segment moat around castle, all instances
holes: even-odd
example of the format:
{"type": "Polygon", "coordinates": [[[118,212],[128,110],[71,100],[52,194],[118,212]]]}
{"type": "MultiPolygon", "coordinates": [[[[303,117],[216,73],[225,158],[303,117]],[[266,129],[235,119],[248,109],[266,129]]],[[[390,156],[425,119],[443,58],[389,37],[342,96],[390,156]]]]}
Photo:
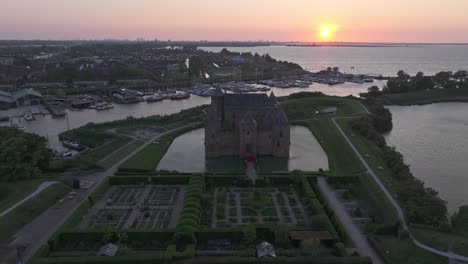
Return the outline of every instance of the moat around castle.
{"type": "MultiPolygon", "coordinates": [[[[163,170],[185,172],[205,172],[228,171],[237,172],[243,170],[244,166],[243,161],[237,157],[205,158],[205,149],[204,142],[205,130],[202,128],[187,133],[180,136],[174,140],[169,149],[158,165],[157,170],[163,170]]],[[[306,127],[296,126],[291,126],[291,141],[289,158],[260,157],[257,162],[257,170],[262,171],[290,171],[294,170],[313,171],[317,171],[321,168],[327,171],[328,167],[328,159],[326,154],[315,137],[306,127]]]]}

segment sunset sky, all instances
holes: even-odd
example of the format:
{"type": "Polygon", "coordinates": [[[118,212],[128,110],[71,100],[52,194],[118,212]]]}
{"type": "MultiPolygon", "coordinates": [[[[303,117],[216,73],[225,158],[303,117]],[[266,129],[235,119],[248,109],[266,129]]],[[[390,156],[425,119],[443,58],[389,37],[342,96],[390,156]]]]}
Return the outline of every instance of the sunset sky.
{"type": "Polygon", "coordinates": [[[188,40],[262,40],[285,41],[339,41],[362,42],[468,42],[468,0],[339,0],[329,1],[305,0],[78,0],[0,0],[0,39],[135,39],[139,37],[149,40],[157,39],[188,40]]]}

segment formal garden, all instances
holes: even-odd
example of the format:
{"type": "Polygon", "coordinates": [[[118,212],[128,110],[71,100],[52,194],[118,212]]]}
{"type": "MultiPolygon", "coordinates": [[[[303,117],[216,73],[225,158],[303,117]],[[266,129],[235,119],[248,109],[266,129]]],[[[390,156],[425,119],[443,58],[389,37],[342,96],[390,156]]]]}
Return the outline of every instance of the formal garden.
{"type": "Polygon", "coordinates": [[[347,255],[344,249],[349,241],[337,218],[330,218],[316,191],[315,174],[297,174],[291,175],[262,175],[253,186],[250,180],[240,175],[169,174],[165,175],[148,174],[140,176],[124,174],[107,178],[64,224],[33,259],[32,263],[75,263],[80,260],[84,263],[106,263],[107,258],[94,256],[99,248],[108,243],[119,245],[119,250],[112,263],[148,263],[168,263],[175,260],[190,259],[196,263],[220,263],[225,260],[241,263],[250,263],[256,256],[255,245],[261,241],[268,241],[275,246],[279,260],[292,259],[305,264],[313,258],[321,263],[371,263],[368,258],[347,255]],[[289,237],[289,231],[308,231],[329,234],[331,240],[323,241],[317,239],[302,243],[294,243],[289,237]],[[196,262],[203,259],[208,262],[196,262]]]}

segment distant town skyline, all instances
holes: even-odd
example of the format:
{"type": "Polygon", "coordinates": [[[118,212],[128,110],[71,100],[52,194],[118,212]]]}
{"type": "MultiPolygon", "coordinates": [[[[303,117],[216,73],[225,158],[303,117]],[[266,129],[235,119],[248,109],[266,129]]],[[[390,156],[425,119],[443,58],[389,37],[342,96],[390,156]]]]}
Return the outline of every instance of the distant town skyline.
{"type": "Polygon", "coordinates": [[[83,0],[79,1],[65,0],[60,1],[44,0],[18,0],[4,2],[0,11],[0,39],[93,40],[112,39],[181,40],[236,41],[257,40],[315,42],[324,41],[343,42],[468,43],[468,17],[466,13],[468,1],[462,0],[435,0],[431,1],[415,0],[410,1],[398,0],[362,0],[352,1],[346,0],[324,1],[296,0],[283,1],[269,0],[239,0],[235,1],[217,0],[132,0],[83,0]]]}

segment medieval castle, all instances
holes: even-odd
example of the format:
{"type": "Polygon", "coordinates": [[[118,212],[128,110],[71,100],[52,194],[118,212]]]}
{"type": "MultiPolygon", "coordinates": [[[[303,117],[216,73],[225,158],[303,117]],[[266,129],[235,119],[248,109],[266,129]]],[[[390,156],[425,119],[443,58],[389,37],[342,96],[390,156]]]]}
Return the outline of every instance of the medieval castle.
{"type": "Polygon", "coordinates": [[[289,157],[290,143],[290,127],[288,119],[273,93],[269,97],[264,94],[224,94],[221,89],[217,89],[216,93],[211,97],[211,104],[205,122],[205,154],[207,158],[226,156],[238,156],[241,158],[255,158],[259,155],[267,155],[277,157],[289,157]]]}

